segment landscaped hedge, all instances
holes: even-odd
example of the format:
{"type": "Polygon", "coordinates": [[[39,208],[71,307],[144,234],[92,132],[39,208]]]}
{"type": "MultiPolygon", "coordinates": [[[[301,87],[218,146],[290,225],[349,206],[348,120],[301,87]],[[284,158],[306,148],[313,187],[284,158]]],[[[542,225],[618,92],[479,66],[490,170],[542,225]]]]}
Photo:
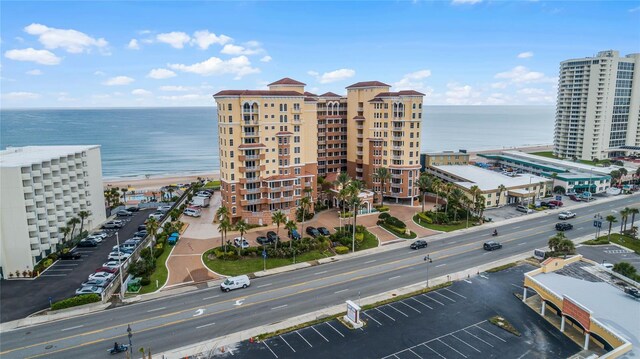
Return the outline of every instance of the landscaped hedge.
{"type": "Polygon", "coordinates": [[[334,248],[334,249],[337,254],[347,254],[349,252],[349,248],[344,246],[338,246],[334,248]]]}
{"type": "Polygon", "coordinates": [[[385,212],[381,213],[380,213],[378,217],[379,220],[385,220],[391,216],[389,213],[385,212]]]}
{"type": "Polygon", "coordinates": [[[100,295],[96,294],[86,294],[70,298],[53,303],[51,307],[52,310],[59,310],[82,305],[101,301],[100,295]]]}
{"type": "Polygon", "coordinates": [[[390,216],[384,220],[384,223],[397,228],[404,229],[406,228],[406,223],[405,223],[397,218],[392,216],[390,216]]]}
{"type": "Polygon", "coordinates": [[[389,211],[389,207],[387,206],[375,206],[374,208],[380,212],[385,212],[389,211]]]}

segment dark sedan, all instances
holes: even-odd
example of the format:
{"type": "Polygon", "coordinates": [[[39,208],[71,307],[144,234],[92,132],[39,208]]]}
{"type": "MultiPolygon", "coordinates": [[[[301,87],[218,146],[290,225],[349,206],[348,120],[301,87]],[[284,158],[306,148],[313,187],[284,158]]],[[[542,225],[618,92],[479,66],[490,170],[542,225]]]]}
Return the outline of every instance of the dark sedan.
{"type": "Polygon", "coordinates": [[[325,227],[318,227],[317,229],[320,233],[321,235],[325,236],[329,236],[330,234],[329,230],[325,227]]]}
{"type": "Polygon", "coordinates": [[[573,225],[569,223],[564,222],[562,223],[558,223],[555,225],[555,229],[558,231],[564,231],[571,230],[573,227],[573,225]]]}
{"type": "Polygon", "coordinates": [[[315,238],[316,236],[317,238],[320,234],[320,232],[314,227],[307,227],[305,230],[307,234],[308,234],[315,238]]]}
{"type": "Polygon", "coordinates": [[[420,248],[426,248],[428,244],[427,243],[425,240],[417,240],[410,245],[410,248],[416,250],[420,248]]]}

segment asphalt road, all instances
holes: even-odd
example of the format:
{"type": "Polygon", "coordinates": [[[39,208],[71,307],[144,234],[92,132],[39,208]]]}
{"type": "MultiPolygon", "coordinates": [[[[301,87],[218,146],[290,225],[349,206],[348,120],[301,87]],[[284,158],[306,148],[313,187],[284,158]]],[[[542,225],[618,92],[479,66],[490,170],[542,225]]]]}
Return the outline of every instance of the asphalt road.
{"type": "MultiPolygon", "coordinates": [[[[257,326],[276,322],[301,314],[342,303],[347,299],[357,299],[426,280],[427,274],[432,278],[448,274],[521,253],[530,253],[536,248],[545,247],[549,237],[555,234],[554,224],[558,222],[556,209],[547,215],[497,227],[500,234],[497,239],[505,246],[500,250],[485,253],[482,249],[482,242],[492,239],[490,230],[471,231],[444,239],[431,241],[427,249],[413,251],[407,248],[402,248],[253,280],[250,288],[222,294],[217,287],[100,312],[84,316],[3,333],[1,354],[3,358],[45,357],[49,358],[90,357],[111,347],[114,341],[127,342],[126,329],[128,324],[132,326],[134,348],[151,348],[155,353],[199,342],[257,326]],[[434,262],[426,265],[423,258],[428,252],[434,262]]],[[[593,233],[592,218],[597,213],[606,216],[611,211],[639,204],[638,196],[625,196],[610,202],[597,202],[588,207],[575,210],[578,217],[569,221],[574,224],[574,229],[566,233],[570,239],[593,233]]]]}
{"type": "MultiPolygon", "coordinates": [[[[38,311],[49,308],[49,297],[54,302],[74,296],[81,283],[98,268],[107,261],[107,257],[116,243],[116,237],[112,234],[96,247],[90,247],[76,248],[82,254],[82,258],[78,260],[60,260],[41,276],[33,280],[0,280],[0,322],[5,322],[23,318],[38,311]]],[[[124,219],[131,219],[124,227],[118,230],[121,242],[131,238],[137,230],[138,225],[144,223],[151,210],[141,210],[129,218],[124,219]]]]}

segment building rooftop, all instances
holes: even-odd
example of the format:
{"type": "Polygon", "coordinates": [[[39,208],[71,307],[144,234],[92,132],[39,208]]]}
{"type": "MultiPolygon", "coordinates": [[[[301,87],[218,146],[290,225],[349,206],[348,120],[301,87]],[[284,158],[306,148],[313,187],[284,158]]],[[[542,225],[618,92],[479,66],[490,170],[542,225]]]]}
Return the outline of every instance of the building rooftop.
{"type": "Polygon", "coordinates": [[[571,169],[589,173],[591,171],[595,174],[607,175],[612,171],[620,168],[616,166],[603,167],[599,167],[582,163],[557,159],[549,158],[527,153],[516,151],[503,151],[501,155],[519,159],[525,159],[530,162],[542,165],[548,165],[555,166],[566,169],[571,169]]]}
{"type": "Polygon", "coordinates": [[[332,92],[327,92],[323,94],[318,97],[325,97],[338,98],[343,97],[339,95],[332,92]]]}
{"type": "Polygon", "coordinates": [[[440,152],[432,152],[423,153],[421,154],[431,156],[450,155],[458,155],[469,156],[470,154],[465,152],[453,151],[442,151],[440,152]]]}
{"type": "Polygon", "coordinates": [[[393,92],[382,92],[375,96],[376,98],[387,97],[411,96],[425,96],[425,94],[412,90],[403,90],[405,91],[393,92]]]}
{"type": "Polygon", "coordinates": [[[519,175],[515,177],[510,177],[494,171],[471,165],[441,165],[443,166],[432,166],[441,171],[452,175],[461,179],[460,181],[454,181],[454,183],[463,187],[469,188],[475,185],[483,191],[489,191],[494,190],[503,184],[507,189],[532,184],[537,184],[540,182],[548,182],[549,179],[534,175],[526,174],[519,175]]]}
{"type": "Polygon", "coordinates": [[[95,148],[99,148],[99,145],[76,145],[72,146],[37,146],[15,147],[10,147],[4,150],[0,151],[0,167],[16,167],[29,166],[33,164],[51,160],[52,159],[61,157],[65,157],[71,154],[95,148]]]}
{"type": "Polygon", "coordinates": [[[266,90],[223,90],[213,95],[213,97],[246,96],[254,96],[285,97],[300,97],[305,95],[296,91],[288,91],[266,90]]]}
{"type": "Polygon", "coordinates": [[[286,77],[269,84],[268,85],[268,86],[277,85],[284,85],[301,86],[305,86],[306,84],[290,78],[286,77]]]}
{"type": "Polygon", "coordinates": [[[375,87],[391,87],[390,85],[383,83],[379,81],[367,81],[363,82],[359,82],[346,87],[348,89],[354,88],[375,87]]]}

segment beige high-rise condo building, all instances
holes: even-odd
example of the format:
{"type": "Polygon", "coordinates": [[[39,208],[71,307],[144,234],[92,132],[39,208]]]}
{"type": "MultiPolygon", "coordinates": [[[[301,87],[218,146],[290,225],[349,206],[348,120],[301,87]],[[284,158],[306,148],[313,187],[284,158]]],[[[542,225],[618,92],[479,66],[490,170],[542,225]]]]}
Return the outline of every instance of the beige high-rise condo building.
{"type": "Polygon", "coordinates": [[[385,195],[400,203],[411,203],[419,195],[415,184],[420,168],[420,125],[422,117],[422,94],[415,91],[389,92],[390,86],[376,81],[358,83],[348,87],[346,97],[330,92],[320,95],[304,92],[305,84],[289,78],[284,78],[268,85],[269,90],[224,90],[213,95],[217,103],[220,147],[222,204],[228,208],[232,222],[242,218],[253,224],[270,224],[272,211],[280,210],[292,219],[302,198],[309,195],[314,203],[317,198],[317,177],[347,171],[352,178],[363,181],[366,188],[380,190],[380,183],[372,176],[377,167],[388,167],[392,177],[386,184],[385,195]]]}
{"type": "Polygon", "coordinates": [[[621,58],[618,51],[601,51],[594,57],[567,60],[561,63],[558,90],[554,144],[554,154],[562,158],[576,158],[588,160],[620,156],[627,154],[640,152],[640,54],[631,54],[621,58]]]}

